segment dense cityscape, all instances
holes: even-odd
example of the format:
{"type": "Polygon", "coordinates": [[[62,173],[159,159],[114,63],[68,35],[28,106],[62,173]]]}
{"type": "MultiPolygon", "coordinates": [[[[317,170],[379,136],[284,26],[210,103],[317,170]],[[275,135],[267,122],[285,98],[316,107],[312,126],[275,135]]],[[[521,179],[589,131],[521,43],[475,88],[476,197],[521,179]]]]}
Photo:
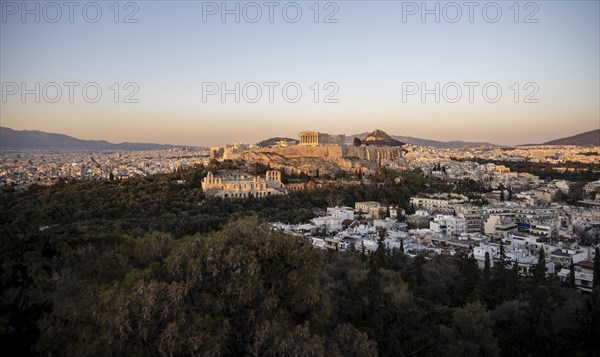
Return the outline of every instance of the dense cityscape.
{"type": "Polygon", "coordinates": [[[117,178],[115,179],[138,177],[162,173],[169,173],[181,168],[187,168],[195,165],[208,163],[208,151],[200,149],[172,149],[163,151],[97,152],[10,152],[3,152],[0,156],[0,186],[16,186],[24,189],[30,184],[50,185],[60,179],[76,179],[87,180],[117,178]]]}
{"type": "Polygon", "coordinates": [[[328,1],[72,1],[0,0],[0,344],[10,356],[154,356],[475,357],[600,356],[600,1],[328,1]]]}
{"type": "MultiPolygon", "coordinates": [[[[7,335],[38,340],[40,351],[50,348],[49,342],[64,353],[82,345],[63,338],[84,338],[69,321],[71,313],[55,309],[64,304],[78,304],[89,299],[65,286],[73,297],[58,302],[60,291],[43,285],[58,278],[61,286],[71,283],[54,274],[66,274],[72,264],[78,266],[104,250],[102,240],[109,239],[124,252],[137,256],[115,271],[102,273],[111,282],[138,264],[161,264],[162,268],[179,269],[176,247],[191,240],[211,242],[215,233],[221,235],[214,244],[255,245],[254,250],[291,239],[302,245],[303,259],[318,259],[319,271],[330,279],[350,261],[363,266],[367,281],[392,288],[386,274],[398,274],[396,283],[415,291],[409,296],[468,316],[489,321],[480,333],[429,346],[426,354],[437,354],[447,342],[457,354],[467,353],[462,343],[475,343],[475,355],[507,355],[516,341],[499,330],[507,317],[500,312],[516,303],[527,309],[529,300],[544,295],[552,302],[542,308],[544,314],[569,308],[595,316],[598,305],[582,305],[585,299],[595,299],[598,271],[598,246],[600,239],[600,146],[552,146],[436,148],[402,144],[379,129],[362,137],[345,144],[343,135],[332,137],[325,133],[301,132],[298,139],[270,139],[253,145],[236,144],[207,148],[177,148],[153,151],[3,151],[1,157],[3,238],[27,236],[31,251],[21,256],[15,240],[4,240],[4,260],[14,265],[3,273],[13,277],[20,269],[53,271],[32,278],[36,285],[26,288],[8,278],[5,287],[18,295],[3,294],[8,326],[21,326],[7,335]],[[56,305],[30,320],[24,316],[41,303],[56,305]],[[49,249],[58,261],[26,260],[49,249]],[[232,241],[231,230],[239,230],[246,241],[232,241]],[[17,295],[30,302],[16,309],[17,295]],[[64,235],[80,238],[61,246],[64,235]],[[277,234],[274,242],[263,241],[266,233],[277,234]],[[49,298],[34,297],[44,290],[49,298]],[[577,294],[564,301],[567,292],[577,294]],[[138,248],[123,248],[129,243],[138,248]]],[[[419,350],[419,334],[434,327],[425,321],[407,334],[405,323],[389,325],[389,332],[374,332],[375,317],[391,308],[397,316],[405,309],[384,291],[344,292],[329,287],[341,295],[331,296],[330,308],[349,309],[344,300],[355,294],[364,294],[363,308],[373,308],[369,299],[382,299],[389,305],[368,318],[334,313],[347,324],[337,326],[321,347],[309,347],[303,342],[292,346],[319,354],[393,355],[398,347],[383,341],[393,331],[404,334],[402,355],[419,350]]],[[[145,329],[113,335],[112,329],[132,328],[126,320],[111,320],[111,314],[85,317],[83,328],[101,328],[104,347],[86,348],[85,354],[111,354],[129,351],[125,341],[144,339],[145,329]]],[[[171,300],[193,298],[184,288],[193,282],[165,284],[163,304],[175,313],[147,318],[160,324],[184,316],[171,300]]],[[[548,334],[555,342],[539,337],[532,341],[545,341],[542,350],[562,351],[567,354],[594,349],[594,342],[582,340],[571,348],[555,336],[558,326],[551,324],[536,333],[548,334]]],[[[225,345],[191,347],[185,337],[172,347],[211,353],[231,349],[225,345]]],[[[589,323],[556,321],[573,333],[598,326],[594,317],[589,323]]],[[[289,354],[286,344],[268,342],[260,348],[267,354],[289,354]]],[[[246,264],[243,257],[229,257],[226,249],[216,266],[246,264]]],[[[242,289],[233,276],[222,280],[226,285],[214,291],[219,295],[230,289],[242,289]]],[[[153,305],[139,300],[140,307],[119,307],[130,314],[153,305]]],[[[143,280],[133,279],[134,289],[154,289],[143,280]]],[[[115,264],[119,259],[110,254],[94,264],[115,264]]],[[[92,279],[85,268],[72,279],[92,279]]],[[[153,334],[160,342],[166,331],[159,327],[153,334]]],[[[188,248],[194,259],[208,253],[188,248]]],[[[540,351],[536,344],[520,347],[530,351],[540,351]]],[[[152,342],[142,350],[152,354],[155,348],[152,342]]],[[[301,274],[289,267],[281,269],[290,274],[301,274]]],[[[145,292],[127,299],[145,299],[145,292]]],[[[421,313],[432,314],[430,308],[420,307],[421,313]]],[[[244,314],[236,308],[230,318],[244,314]]],[[[123,298],[112,288],[105,292],[123,298]]],[[[89,292],[97,289],[81,281],[89,292]]],[[[236,353],[252,347],[243,344],[236,353]]],[[[526,313],[517,306],[512,313],[526,313]]],[[[247,331],[256,335],[254,324],[247,331]]],[[[281,301],[274,311],[282,311],[281,301]]],[[[347,284],[362,284],[360,279],[347,284]]]]}

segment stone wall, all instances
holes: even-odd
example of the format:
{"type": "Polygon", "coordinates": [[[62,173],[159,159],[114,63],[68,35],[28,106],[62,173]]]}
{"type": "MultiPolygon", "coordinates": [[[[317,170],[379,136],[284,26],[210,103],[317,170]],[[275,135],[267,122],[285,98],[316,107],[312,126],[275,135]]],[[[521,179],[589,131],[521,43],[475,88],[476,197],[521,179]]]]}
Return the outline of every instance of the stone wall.
{"type": "Polygon", "coordinates": [[[336,158],[344,158],[344,146],[325,145],[327,146],[296,146],[273,148],[255,149],[251,151],[262,153],[274,153],[282,156],[286,158],[310,158],[308,157],[321,158],[327,157],[336,158]]]}
{"type": "Polygon", "coordinates": [[[398,147],[382,147],[362,146],[358,147],[354,146],[345,146],[345,158],[357,157],[362,160],[373,162],[380,160],[390,160],[397,159],[402,157],[402,149],[398,147]]]}
{"type": "Polygon", "coordinates": [[[338,158],[342,159],[349,158],[356,158],[367,161],[376,162],[379,160],[390,160],[397,159],[402,157],[402,149],[398,147],[373,147],[363,146],[359,147],[348,145],[326,145],[324,146],[296,146],[275,148],[255,149],[254,152],[265,153],[274,153],[282,156],[286,158],[338,158]]]}

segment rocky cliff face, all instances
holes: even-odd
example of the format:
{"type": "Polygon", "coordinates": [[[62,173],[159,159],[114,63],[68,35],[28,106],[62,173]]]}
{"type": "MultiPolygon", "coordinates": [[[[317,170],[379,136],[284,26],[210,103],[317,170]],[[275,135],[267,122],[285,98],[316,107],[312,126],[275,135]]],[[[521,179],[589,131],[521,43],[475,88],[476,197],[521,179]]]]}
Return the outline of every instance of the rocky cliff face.
{"type": "Polygon", "coordinates": [[[251,163],[258,162],[278,170],[290,173],[305,173],[314,174],[318,169],[318,172],[332,174],[339,171],[352,171],[362,167],[358,161],[339,157],[328,156],[320,157],[285,157],[276,153],[265,151],[253,151],[245,151],[240,158],[245,161],[251,163]]]}
{"type": "Polygon", "coordinates": [[[270,166],[275,169],[298,173],[302,172],[309,173],[319,172],[332,174],[338,171],[354,171],[359,169],[363,172],[370,172],[381,164],[385,165],[390,162],[399,162],[402,158],[402,149],[398,147],[372,147],[363,146],[359,147],[340,145],[329,145],[325,146],[298,146],[250,150],[240,154],[240,159],[250,163],[257,162],[270,166]]]}

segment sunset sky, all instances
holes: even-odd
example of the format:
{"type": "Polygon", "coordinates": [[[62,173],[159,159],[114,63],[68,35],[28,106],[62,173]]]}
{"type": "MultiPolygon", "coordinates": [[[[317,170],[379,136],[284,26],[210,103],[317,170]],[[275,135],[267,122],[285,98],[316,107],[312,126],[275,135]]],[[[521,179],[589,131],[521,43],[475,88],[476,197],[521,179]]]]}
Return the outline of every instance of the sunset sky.
{"type": "Polygon", "coordinates": [[[149,142],[204,146],[238,142],[252,143],[274,136],[296,137],[300,130],[352,134],[381,129],[392,134],[439,140],[485,141],[507,145],[541,142],[600,128],[600,9],[598,1],[550,1],[528,2],[478,2],[471,19],[464,3],[426,2],[430,10],[439,7],[439,23],[433,13],[422,19],[422,2],[382,1],[351,1],[319,2],[317,15],[314,1],[274,2],[272,24],[264,2],[225,2],[229,9],[240,8],[238,24],[233,13],[222,19],[222,2],[182,1],[153,1],[121,2],[117,13],[114,2],[96,2],[103,14],[95,16],[96,7],[83,2],[73,9],[73,18],[69,20],[69,9],[60,4],[62,15],[49,2],[2,2],[0,45],[2,89],[1,126],[62,133],[84,139],[104,139],[113,142],[149,142]],[[258,83],[263,96],[254,104],[255,86],[245,86],[248,91],[237,104],[232,93],[221,100],[220,92],[203,100],[203,90],[214,89],[210,83],[224,83],[232,90],[239,81],[241,90],[247,83],[258,83]],[[440,103],[435,102],[434,94],[405,96],[412,82],[433,89],[440,83],[440,103]],[[97,103],[87,103],[81,89],[87,83],[96,83],[103,92],[97,103]],[[11,93],[13,82],[31,88],[40,83],[40,103],[36,103],[34,94],[11,93]],[[303,91],[296,104],[287,102],[281,87],[291,83],[303,91]],[[498,87],[503,93],[496,103],[488,103],[482,89],[488,83],[488,99],[498,87]],[[63,95],[55,104],[45,99],[54,97],[53,83],[58,83],[63,95]],[[449,83],[458,83],[463,96],[454,103],[456,85],[448,85],[445,97],[442,88],[449,83]],[[65,82],[77,82],[71,104],[65,82]],[[267,82],[276,82],[272,104],[269,99],[267,82]],[[137,88],[136,103],[122,103],[137,88]],[[475,82],[472,104],[466,83],[475,82]],[[325,97],[333,92],[337,103],[325,103],[325,97]],[[319,83],[318,104],[315,100],[315,83],[319,83]],[[115,82],[119,84],[118,103],[114,102],[116,91],[115,82]],[[24,5],[31,13],[23,15],[24,5]],[[288,18],[281,13],[285,6],[288,18]],[[136,83],[124,89],[125,83],[136,83]],[[256,9],[263,11],[259,19],[256,9]]]}

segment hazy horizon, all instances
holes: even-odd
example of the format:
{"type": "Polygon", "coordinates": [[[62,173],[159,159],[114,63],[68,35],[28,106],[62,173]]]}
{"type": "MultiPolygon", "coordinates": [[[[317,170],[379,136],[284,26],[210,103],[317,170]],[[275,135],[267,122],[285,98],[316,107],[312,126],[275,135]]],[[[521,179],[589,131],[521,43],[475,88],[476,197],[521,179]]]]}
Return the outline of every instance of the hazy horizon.
{"type": "MultiPolygon", "coordinates": [[[[253,141],[234,141],[219,143],[213,145],[195,144],[176,143],[170,142],[160,142],[156,141],[150,142],[141,142],[128,140],[120,141],[114,141],[102,138],[95,138],[79,137],[67,133],[59,132],[45,132],[52,134],[62,134],[82,140],[105,140],[113,144],[132,143],[161,144],[160,145],[188,146],[199,147],[222,146],[222,145],[238,143],[253,144],[275,137],[283,137],[295,139],[298,139],[298,133],[287,135],[278,135],[271,137],[266,137],[253,141]]],[[[567,137],[569,137],[595,130],[600,130],[600,129],[593,129],[580,132],[554,137],[544,141],[536,142],[530,142],[511,145],[500,143],[490,142],[483,140],[473,140],[451,139],[449,140],[424,137],[417,137],[410,135],[401,134],[390,132],[385,132],[392,136],[398,136],[409,137],[417,139],[430,140],[442,142],[460,141],[465,142],[486,142],[490,144],[494,144],[500,146],[516,146],[532,144],[542,144],[546,142],[567,137]]],[[[343,134],[347,136],[352,136],[371,132],[378,129],[367,130],[359,132],[345,133],[340,132],[334,134],[343,134]]],[[[31,129],[22,129],[8,128],[10,129],[22,131],[41,131],[43,130],[31,129]]]]}
{"type": "Polygon", "coordinates": [[[43,2],[2,2],[0,45],[0,74],[2,78],[2,126],[20,130],[38,130],[69,135],[80,139],[206,146],[237,142],[253,143],[276,135],[296,138],[299,131],[310,130],[351,135],[380,128],[390,134],[442,141],[477,141],[505,145],[540,143],[600,128],[600,68],[600,2],[580,1],[518,2],[475,2],[472,19],[463,3],[427,2],[428,8],[420,9],[422,1],[321,1],[316,8],[313,2],[276,2],[272,23],[264,3],[226,1],[226,9],[219,8],[223,2],[181,1],[138,1],[119,3],[97,3],[102,16],[93,17],[97,8],[88,2],[78,2],[71,20],[64,4],[43,2]],[[84,100],[80,89],[91,82],[103,91],[96,104],[84,100]],[[297,103],[289,103],[280,89],[290,83],[303,91],[297,103]],[[238,104],[234,94],[206,93],[223,82],[230,90],[240,83],[238,104]],[[481,89],[492,84],[488,97],[498,88],[503,92],[497,102],[488,101],[481,89]],[[31,92],[21,98],[21,82],[29,91],[39,82],[39,102],[31,92]],[[440,98],[436,104],[435,94],[420,95],[438,83],[440,98]],[[267,99],[268,83],[276,82],[273,102],[267,99]],[[72,103],[67,97],[69,87],[63,83],[76,83],[72,103]],[[53,104],[56,87],[50,83],[57,83],[63,97],[53,104]],[[464,83],[475,83],[473,101],[467,99],[470,87],[464,83]],[[263,94],[254,104],[256,84],[263,94]],[[408,95],[415,85],[427,87],[408,95]],[[280,9],[290,8],[286,16],[280,9]],[[294,17],[298,8],[302,15],[294,17]]]}

